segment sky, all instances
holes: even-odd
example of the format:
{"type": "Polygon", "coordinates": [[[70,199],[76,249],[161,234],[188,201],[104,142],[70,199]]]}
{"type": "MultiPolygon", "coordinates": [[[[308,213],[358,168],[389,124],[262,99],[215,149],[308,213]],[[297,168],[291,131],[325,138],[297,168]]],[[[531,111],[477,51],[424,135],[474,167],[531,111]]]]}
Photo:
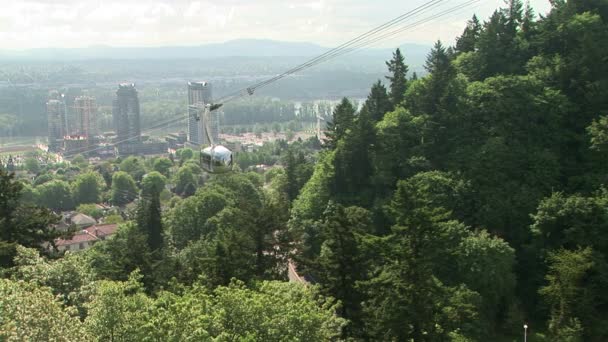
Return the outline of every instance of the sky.
{"type": "MultiPolygon", "coordinates": [[[[55,47],[64,48],[99,46],[188,46],[222,42],[237,39],[267,39],[316,43],[328,47],[336,46],[371,29],[415,8],[429,0],[171,0],[0,0],[2,7],[0,14],[0,49],[21,49],[55,47]]],[[[430,44],[438,39],[450,43],[461,33],[467,20],[475,13],[484,20],[497,8],[503,5],[503,0],[480,0],[478,4],[424,25],[414,30],[405,31],[392,39],[381,42],[377,47],[392,47],[405,43],[430,44]]],[[[549,0],[528,0],[537,13],[545,13],[550,9],[549,0]]],[[[438,11],[462,3],[466,0],[445,0],[445,4],[438,11]]]]}

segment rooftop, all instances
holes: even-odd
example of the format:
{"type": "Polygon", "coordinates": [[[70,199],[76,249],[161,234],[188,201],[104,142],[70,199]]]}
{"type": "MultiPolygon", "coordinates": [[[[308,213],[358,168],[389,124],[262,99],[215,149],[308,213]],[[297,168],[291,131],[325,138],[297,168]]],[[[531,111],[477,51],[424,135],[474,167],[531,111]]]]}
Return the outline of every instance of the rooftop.
{"type": "Polygon", "coordinates": [[[118,225],[116,224],[105,224],[101,225],[97,225],[91,226],[80,231],[74,234],[74,236],[70,239],[56,239],[55,244],[57,247],[62,246],[71,245],[83,242],[93,241],[98,240],[102,240],[106,237],[111,235],[115,233],[117,229],[118,225]]]}

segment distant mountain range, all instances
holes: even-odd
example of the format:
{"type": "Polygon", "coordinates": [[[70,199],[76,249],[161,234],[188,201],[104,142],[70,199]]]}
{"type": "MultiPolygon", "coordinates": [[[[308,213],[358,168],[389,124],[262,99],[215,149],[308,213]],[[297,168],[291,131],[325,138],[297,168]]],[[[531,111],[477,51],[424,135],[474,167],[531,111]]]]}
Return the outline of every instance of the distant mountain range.
{"type": "MultiPolygon", "coordinates": [[[[239,39],[222,43],[206,44],[198,46],[135,47],[120,47],[98,46],[83,48],[42,48],[23,50],[0,50],[0,60],[70,60],[113,59],[119,60],[130,59],[199,59],[229,57],[268,57],[291,56],[313,56],[321,54],[330,49],[313,43],[294,42],[254,39],[239,39]]],[[[421,60],[430,51],[430,46],[415,44],[405,44],[400,47],[410,59],[421,60]]],[[[391,54],[391,49],[365,49],[358,52],[358,55],[387,58],[391,54]]]]}

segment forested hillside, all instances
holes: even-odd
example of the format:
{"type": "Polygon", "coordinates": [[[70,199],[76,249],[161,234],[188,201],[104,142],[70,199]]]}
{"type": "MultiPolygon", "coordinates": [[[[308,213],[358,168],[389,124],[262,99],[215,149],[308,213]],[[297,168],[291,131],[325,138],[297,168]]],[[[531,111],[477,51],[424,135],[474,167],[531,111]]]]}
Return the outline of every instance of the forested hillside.
{"type": "Polygon", "coordinates": [[[387,78],[372,85],[366,103],[360,111],[346,98],[335,108],[321,152],[316,141],[279,143],[239,157],[249,160],[270,160],[277,165],[263,174],[238,170],[227,175],[204,176],[191,150],[181,150],[173,160],[129,158],[94,167],[83,163],[75,172],[98,173],[99,199],[87,199],[79,190],[88,175],[70,176],[51,165],[38,171],[37,180],[46,172],[54,175],[31,185],[0,170],[0,258],[4,279],[0,279],[0,340],[105,340],[314,341],[522,341],[525,323],[529,341],[608,341],[608,103],[608,0],[554,0],[550,14],[540,18],[519,0],[511,0],[488,19],[473,17],[453,47],[437,42],[427,58],[425,78],[409,72],[407,51],[396,50],[387,64],[387,78]],[[42,209],[45,188],[61,182],[71,206],[107,199],[124,210],[126,220],[113,237],[79,253],[52,254],[40,244],[60,234],[49,226],[58,220],[48,209],[42,209]],[[286,283],[290,263],[310,284],[286,283]]]}

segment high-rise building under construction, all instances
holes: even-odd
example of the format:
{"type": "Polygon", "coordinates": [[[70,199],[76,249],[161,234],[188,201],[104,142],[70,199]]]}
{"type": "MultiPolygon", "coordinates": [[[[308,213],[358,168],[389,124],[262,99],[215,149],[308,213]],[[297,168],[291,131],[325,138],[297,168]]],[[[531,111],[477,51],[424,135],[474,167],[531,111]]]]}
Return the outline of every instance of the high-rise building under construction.
{"type": "Polygon", "coordinates": [[[75,130],[75,134],[82,136],[87,140],[89,144],[92,144],[97,133],[97,107],[95,98],[90,96],[78,96],[74,102],[74,108],[76,115],[75,130]]]}
{"type": "Polygon", "coordinates": [[[48,101],[46,103],[47,118],[48,126],[48,134],[49,150],[55,152],[59,151],[62,147],[64,137],[67,133],[66,112],[66,108],[64,102],[59,99],[61,98],[57,92],[50,92],[48,101]]]}
{"type": "Polygon", "coordinates": [[[188,143],[195,145],[208,145],[211,143],[206,136],[205,131],[206,120],[209,119],[208,126],[210,131],[209,133],[214,141],[218,141],[219,135],[219,111],[211,112],[208,119],[203,115],[205,106],[212,103],[212,88],[210,83],[206,82],[188,82],[188,143]]]}

